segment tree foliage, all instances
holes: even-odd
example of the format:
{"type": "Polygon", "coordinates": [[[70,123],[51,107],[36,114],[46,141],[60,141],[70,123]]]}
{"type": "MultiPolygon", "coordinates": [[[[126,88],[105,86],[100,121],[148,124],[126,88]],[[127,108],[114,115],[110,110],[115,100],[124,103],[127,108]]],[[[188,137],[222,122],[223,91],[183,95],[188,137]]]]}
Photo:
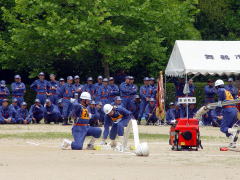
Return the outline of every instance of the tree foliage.
{"type": "MultiPolygon", "coordinates": [[[[195,17],[198,12],[196,0],[123,0],[121,1],[111,0],[14,0],[16,2],[2,3],[1,14],[1,21],[5,26],[0,35],[0,63],[4,69],[12,69],[18,71],[30,72],[30,77],[34,76],[40,71],[51,72],[55,72],[62,75],[74,73],[90,74],[103,71],[102,64],[105,68],[109,66],[110,72],[113,73],[119,69],[127,70],[141,75],[148,74],[157,75],[159,70],[165,67],[171,49],[175,40],[180,39],[201,39],[200,33],[194,28],[195,17]]],[[[6,1],[0,0],[1,3],[6,1]]]]}

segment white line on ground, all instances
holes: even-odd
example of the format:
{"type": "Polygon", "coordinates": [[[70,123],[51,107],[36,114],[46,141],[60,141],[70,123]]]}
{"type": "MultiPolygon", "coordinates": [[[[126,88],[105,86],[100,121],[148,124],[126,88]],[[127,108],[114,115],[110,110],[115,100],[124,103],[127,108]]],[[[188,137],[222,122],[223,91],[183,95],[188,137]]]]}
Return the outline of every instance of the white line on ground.
{"type": "Polygon", "coordinates": [[[41,144],[39,143],[27,141],[26,143],[31,145],[38,146],[41,144]]]}

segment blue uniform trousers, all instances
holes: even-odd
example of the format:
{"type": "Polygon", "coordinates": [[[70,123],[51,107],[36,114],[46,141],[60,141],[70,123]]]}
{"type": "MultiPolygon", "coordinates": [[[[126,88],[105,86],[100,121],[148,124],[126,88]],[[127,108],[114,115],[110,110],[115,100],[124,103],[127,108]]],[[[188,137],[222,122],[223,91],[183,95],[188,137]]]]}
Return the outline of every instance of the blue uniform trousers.
{"type": "Polygon", "coordinates": [[[222,114],[223,112],[223,117],[220,129],[223,133],[225,133],[228,138],[231,135],[228,133],[228,129],[231,128],[232,128],[232,127],[237,121],[237,108],[233,107],[229,107],[231,108],[223,108],[222,114]]]}
{"type": "Polygon", "coordinates": [[[74,150],[82,150],[84,141],[86,136],[93,136],[95,138],[99,138],[101,136],[102,130],[100,128],[96,127],[91,127],[87,125],[88,126],[73,126],[72,131],[72,133],[74,140],[71,145],[71,148],[74,150]]]}

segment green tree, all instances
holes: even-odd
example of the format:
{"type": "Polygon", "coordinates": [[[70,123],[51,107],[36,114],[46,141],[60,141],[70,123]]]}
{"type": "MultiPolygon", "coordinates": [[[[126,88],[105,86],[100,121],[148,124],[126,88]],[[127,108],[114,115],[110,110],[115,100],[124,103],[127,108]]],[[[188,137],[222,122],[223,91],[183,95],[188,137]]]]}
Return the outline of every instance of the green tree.
{"type": "Polygon", "coordinates": [[[59,72],[64,71],[68,73],[79,72],[89,73],[103,70],[99,66],[103,67],[106,77],[111,72],[121,69],[132,71],[136,71],[136,67],[141,74],[150,73],[157,76],[159,70],[164,68],[167,62],[168,57],[175,40],[180,39],[201,39],[200,35],[193,25],[195,16],[198,12],[196,5],[196,0],[188,0],[184,1],[174,0],[124,0],[120,1],[110,0],[16,0],[13,8],[2,7],[4,23],[8,24],[6,32],[10,38],[7,39],[1,38],[0,45],[1,49],[0,56],[0,63],[4,69],[23,70],[30,73],[30,77],[34,76],[40,71],[60,73],[59,72]]]}

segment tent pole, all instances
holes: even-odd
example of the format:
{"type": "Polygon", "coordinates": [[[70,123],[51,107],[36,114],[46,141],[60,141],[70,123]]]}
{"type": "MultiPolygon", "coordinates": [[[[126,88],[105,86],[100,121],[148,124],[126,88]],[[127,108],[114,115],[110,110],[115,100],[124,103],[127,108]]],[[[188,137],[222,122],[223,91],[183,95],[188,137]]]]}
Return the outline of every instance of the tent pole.
{"type": "MultiPolygon", "coordinates": [[[[186,104],[187,108],[186,106],[187,120],[189,118],[188,113],[189,109],[188,104],[188,100],[186,104]]],[[[185,78],[185,85],[187,85],[188,81],[188,77],[186,73],[185,78]]],[[[188,97],[188,93],[187,92],[186,97],[188,97]]]]}
{"type": "Polygon", "coordinates": [[[163,114],[165,114],[164,121],[164,125],[166,122],[166,101],[167,103],[166,99],[167,95],[166,97],[167,87],[167,77],[165,72],[164,75],[164,79],[165,77],[164,82],[165,80],[164,85],[164,109],[165,113],[163,114]]]}

